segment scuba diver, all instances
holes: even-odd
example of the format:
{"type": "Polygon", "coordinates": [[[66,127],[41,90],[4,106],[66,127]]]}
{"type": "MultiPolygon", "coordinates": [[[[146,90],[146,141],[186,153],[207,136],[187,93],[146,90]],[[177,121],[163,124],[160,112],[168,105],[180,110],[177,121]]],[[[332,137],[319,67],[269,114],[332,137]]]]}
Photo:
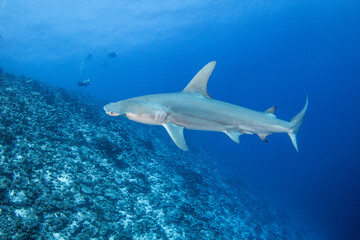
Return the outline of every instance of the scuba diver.
{"type": "Polygon", "coordinates": [[[78,86],[81,87],[85,87],[89,85],[90,81],[89,77],[88,79],[82,81],[78,81],[78,86]]]}

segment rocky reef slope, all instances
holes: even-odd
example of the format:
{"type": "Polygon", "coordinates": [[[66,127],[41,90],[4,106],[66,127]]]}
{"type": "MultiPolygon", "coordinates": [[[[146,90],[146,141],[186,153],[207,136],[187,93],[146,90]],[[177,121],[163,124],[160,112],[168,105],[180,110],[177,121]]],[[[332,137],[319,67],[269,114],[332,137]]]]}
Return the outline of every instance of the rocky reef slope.
{"type": "Polygon", "coordinates": [[[287,227],[279,216],[267,209],[245,190],[234,189],[226,185],[217,171],[215,161],[200,150],[192,153],[180,151],[172,142],[163,129],[145,126],[117,118],[112,118],[104,114],[101,101],[79,95],[35,81],[0,72],[0,239],[302,239],[302,235],[287,227]]]}

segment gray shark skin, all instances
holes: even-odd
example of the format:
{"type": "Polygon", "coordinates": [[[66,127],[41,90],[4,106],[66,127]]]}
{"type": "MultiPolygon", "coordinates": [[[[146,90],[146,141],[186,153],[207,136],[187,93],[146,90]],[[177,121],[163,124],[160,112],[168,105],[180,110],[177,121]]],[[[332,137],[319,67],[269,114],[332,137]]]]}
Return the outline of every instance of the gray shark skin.
{"type": "Polygon", "coordinates": [[[114,103],[110,103],[103,107],[105,111],[109,116],[125,116],[129,119],[141,123],[153,125],[160,125],[164,126],[176,145],[184,151],[188,150],[183,133],[184,128],[188,129],[197,130],[223,132],[229,136],[235,142],[239,143],[239,136],[243,134],[257,134],[263,141],[267,142],[266,137],[273,133],[287,133],[290,137],[295,148],[298,152],[296,137],[299,128],[303,121],[308,105],[308,100],[306,96],[306,103],[302,110],[293,118],[289,122],[277,118],[274,114],[276,107],[272,107],[263,112],[256,111],[228,103],[212,99],[207,92],[207,82],[215,66],[216,62],[214,61],[209,63],[200,70],[183,91],[175,93],[156,94],[137,97],[128,99],[114,103]]]}

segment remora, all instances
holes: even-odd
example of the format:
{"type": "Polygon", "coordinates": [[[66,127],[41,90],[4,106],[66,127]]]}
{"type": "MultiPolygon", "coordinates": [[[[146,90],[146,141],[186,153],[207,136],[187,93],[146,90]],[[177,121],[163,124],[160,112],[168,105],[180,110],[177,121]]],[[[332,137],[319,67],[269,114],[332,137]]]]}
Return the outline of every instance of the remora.
{"type": "Polygon", "coordinates": [[[207,91],[207,82],[217,62],[213,61],[202,68],[181,92],[149,95],[132,98],[114,103],[110,103],[103,107],[105,112],[111,116],[123,115],[129,119],[141,123],[153,125],[160,125],[164,126],[176,145],[183,150],[188,150],[183,133],[184,128],[188,129],[210,131],[224,132],[234,141],[239,143],[239,136],[243,134],[257,134],[263,141],[267,142],[266,137],[273,133],[287,133],[290,137],[295,148],[298,151],[296,136],[300,126],[302,124],[308,105],[308,99],[306,95],[306,104],[301,111],[293,118],[289,122],[277,118],[274,114],[276,107],[271,107],[267,110],[263,112],[256,111],[221,101],[215,100],[210,97],[207,91]]]}

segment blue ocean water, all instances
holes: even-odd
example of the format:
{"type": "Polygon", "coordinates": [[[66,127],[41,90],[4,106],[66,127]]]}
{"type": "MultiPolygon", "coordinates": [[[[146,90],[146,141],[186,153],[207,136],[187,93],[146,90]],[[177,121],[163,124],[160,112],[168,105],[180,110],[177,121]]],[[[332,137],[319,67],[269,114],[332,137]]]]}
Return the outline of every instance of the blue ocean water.
{"type": "Polygon", "coordinates": [[[9,72],[26,75],[67,89],[81,91],[109,101],[115,101],[147,94],[180,91],[207,62],[215,60],[217,65],[209,80],[208,91],[213,98],[260,111],[277,105],[276,115],[282,119],[289,120],[299,112],[305,103],[304,91],[309,96],[309,106],[306,118],[298,134],[299,154],[295,151],[288,136],[279,134],[268,136],[269,143],[265,144],[256,136],[240,136],[241,145],[234,144],[225,134],[193,131],[185,131],[185,137],[191,152],[202,147],[213,153],[234,182],[245,184],[274,207],[285,211],[297,224],[313,234],[315,239],[360,239],[360,141],[359,137],[360,107],[360,2],[355,0],[343,1],[181,1],[75,1],[48,2],[42,1],[4,1],[0,2],[0,67],[9,72]],[[90,86],[80,89],[76,82],[91,78],[90,86]],[[109,52],[117,52],[117,58],[108,58],[109,52]]]}

